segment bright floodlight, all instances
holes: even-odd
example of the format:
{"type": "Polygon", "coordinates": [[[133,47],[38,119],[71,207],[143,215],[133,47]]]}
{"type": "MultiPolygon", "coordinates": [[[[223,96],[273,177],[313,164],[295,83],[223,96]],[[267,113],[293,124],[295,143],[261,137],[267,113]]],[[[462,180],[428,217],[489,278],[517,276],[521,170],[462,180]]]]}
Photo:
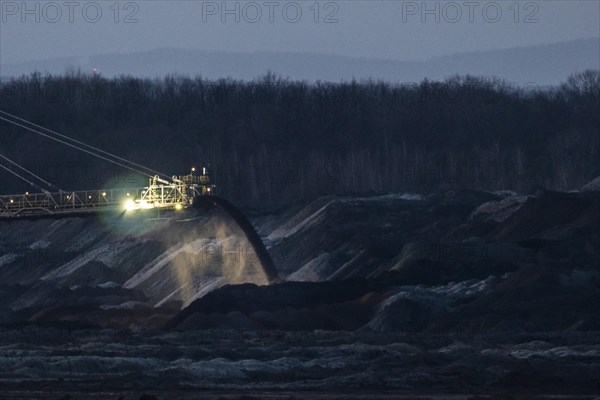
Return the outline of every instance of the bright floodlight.
{"type": "Polygon", "coordinates": [[[131,198],[124,203],[124,206],[125,210],[130,211],[128,210],[133,210],[137,209],[137,207],[135,203],[131,198]]]}
{"type": "Polygon", "coordinates": [[[175,209],[178,210],[182,210],[183,207],[182,204],[178,203],[175,205],[175,209]]]}

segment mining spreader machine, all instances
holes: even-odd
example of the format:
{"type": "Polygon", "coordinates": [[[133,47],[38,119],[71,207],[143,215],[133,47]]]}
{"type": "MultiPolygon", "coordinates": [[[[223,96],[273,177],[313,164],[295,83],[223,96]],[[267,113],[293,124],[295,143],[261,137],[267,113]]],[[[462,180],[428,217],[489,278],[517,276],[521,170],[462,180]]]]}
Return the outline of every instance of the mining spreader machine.
{"type": "Polygon", "coordinates": [[[0,218],[16,218],[36,215],[86,213],[108,210],[120,210],[127,211],[143,209],[166,209],[181,210],[192,206],[199,197],[210,198],[214,197],[215,186],[211,179],[211,173],[208,167],[203,167],[199,170],[192,168],[189,174],[180,176],[170,176],[41,126],[4,111],[0,110],[0,120],[60,143],[148,178],[150,184],[146,187],[101,189],[97,190],[65,191],[0,153],[0,168],[33,187],[37,191],[6,195],[0,195],[0,218]]]}
{"type": "MultiPolygon", "coordinates": [[[[181,176],[173,176],[170,181],[163,179],[156,175],[149,180],[149,186],[137,191],[137,195],[133,198],[129,198],[125,201],[124,206],[125,210],[147,209],[158,208],[171,208],[177,210],[193,206],[195,198],[199,196],[215,195],[215,185],[211,183],[210,172],[206,167],[201,167],[201,174],[196,174],[196,168],[192,167],[190,174],[181,176]]],[[[129,197],[132,193],[126,193],[129,197]]]]}

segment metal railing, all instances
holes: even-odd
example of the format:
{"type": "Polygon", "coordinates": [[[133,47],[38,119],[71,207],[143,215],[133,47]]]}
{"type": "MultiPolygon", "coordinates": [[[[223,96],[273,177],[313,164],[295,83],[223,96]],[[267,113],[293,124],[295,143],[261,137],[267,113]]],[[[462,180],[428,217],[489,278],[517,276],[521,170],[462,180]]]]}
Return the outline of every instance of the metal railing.
{"type": "Polygon", "coordinates": [[[201,194],[194,185],[158,185],[149,187],[78,191],[72,192],[58,192],[30,193],[10,195],[0,195],[0,218],[15,218],[36,215],[98,212],[108,210],[122,210],[144,208],[173,208],[180,209],[192,205],[194,194],[201,194]]]}
{"type": "Polygon", "coordinates": [[[0,218],[15,217],[31,215],[64,213],[79,212],[92,212],[102,210],[122,208],[125,201],[139,197],[146,188],[124,188],[122,189],[90,190],[86,191],[64,192],[58,192],[30,193],[10,195],[0,195],[0,218]]]}

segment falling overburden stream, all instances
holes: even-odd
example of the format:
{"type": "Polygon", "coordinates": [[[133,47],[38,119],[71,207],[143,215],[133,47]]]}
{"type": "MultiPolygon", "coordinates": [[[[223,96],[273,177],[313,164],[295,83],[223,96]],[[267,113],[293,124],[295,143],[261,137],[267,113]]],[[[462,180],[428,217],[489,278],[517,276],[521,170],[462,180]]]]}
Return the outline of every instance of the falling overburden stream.
{"type": "Polygon", "coordinates": [[[260,262],[261,265],[270,282],[276,282],[278,279],[278,273],[271,257],[260,237],[255,230],[250,221],[246,218],[242,212],[225,199],[215,196],[203,196],[196,199],[200,207],[220,206],[234,220],[244,233],[246,238],[251,245],[260,262]]]}
{"type": "Polygon", "coordinates": [[[588,395],[599,392],[600,358],[600,194],[595,180],[575,193],[543,191],[524,196],[512,192],[448,191],[426,195],[326,196],[276,211],[252,211],[246,216],[222,198],[208,197],[197,203],[200,207],[179,212],[142,210],[138,213],[1,221],[0,281],[2,336],[0,343],[0,364],[4,369],[3,384],[8,392],[49,386],[54,389],[154,391],[165,395],[190,389],[259,391],[264,390],[396,390],[411,393],[427,388],[438,393],[465,393],[484,389],[490,393],[531,390],[531,396],[562,393],[588,395]]]}

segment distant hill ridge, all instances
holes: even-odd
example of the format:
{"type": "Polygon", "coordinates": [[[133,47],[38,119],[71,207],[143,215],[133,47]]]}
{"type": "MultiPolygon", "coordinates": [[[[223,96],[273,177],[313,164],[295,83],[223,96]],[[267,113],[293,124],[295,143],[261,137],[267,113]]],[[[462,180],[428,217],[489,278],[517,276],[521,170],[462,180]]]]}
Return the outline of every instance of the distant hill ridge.
{"type": "Polygon", "coordinates": [[[85,57],[70,57],[39,60],[16,64],[0,64],[0,76],[5,78],[35,72],[63,73],[68,69],[80,69],[85,72],[95,69],[104,76],[129,75],[144,77],[162,76],[168,74],[198,75],[209,79],[228,78],[251,80],[269,71],[293,79],[331,81],[372,78],[401,83],[418,82],[425,78],[439,80],[455,74],[467,74],[498,77],[522,85],[553,85],[564,81],[570,74],[588,69],[600,69],[600,39],[581,39],[568,42],[454,54],[432,58],[425,61],[407,61],[387,59],[373,59],[334,55],[303,53],[256,52],[250,53],[166,48],[126,54],[108,54],[85,57]]]}

